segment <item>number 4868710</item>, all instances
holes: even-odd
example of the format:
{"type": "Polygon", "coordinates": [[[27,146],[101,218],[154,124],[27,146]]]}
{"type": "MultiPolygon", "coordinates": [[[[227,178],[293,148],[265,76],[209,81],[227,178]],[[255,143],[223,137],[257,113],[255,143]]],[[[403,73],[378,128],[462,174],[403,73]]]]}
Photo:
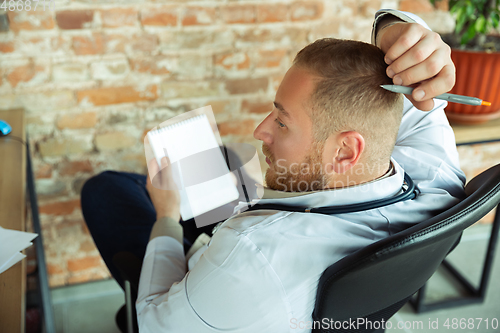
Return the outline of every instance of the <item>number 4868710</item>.
{"type": "Polygon", "coordinates": [[[31,0],[33,1],[28,0],[24,1],[20,0],[16,1],[11,0],[11,1],[4,0],[0,8],[6,11],[32,11],[41,10],[45,11],[46,7],[53,12],[55,9],[55,0],[31,0]]]}

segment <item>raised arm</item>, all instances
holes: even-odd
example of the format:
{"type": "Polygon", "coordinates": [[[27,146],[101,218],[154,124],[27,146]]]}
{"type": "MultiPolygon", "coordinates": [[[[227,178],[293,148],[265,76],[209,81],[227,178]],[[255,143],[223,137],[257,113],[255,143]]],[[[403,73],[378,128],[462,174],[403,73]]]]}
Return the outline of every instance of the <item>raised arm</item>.
{"type": "Polygon", "coordinates": [[[451,90],[455,83],[455,67],[451,59],[450,47],[443,42],[439,34],[432,32],[425,22],[414,14],[392,10],[381,10],[377,12],[372,32],[372,43],[380,47],[386,55],[385,60],[388,65],[387,75],[393,79],[394,84],[417,87],[412,94],[407,96],[414,106],[423,111],[431,111],[434,107],[433,97],[451,90]]]}

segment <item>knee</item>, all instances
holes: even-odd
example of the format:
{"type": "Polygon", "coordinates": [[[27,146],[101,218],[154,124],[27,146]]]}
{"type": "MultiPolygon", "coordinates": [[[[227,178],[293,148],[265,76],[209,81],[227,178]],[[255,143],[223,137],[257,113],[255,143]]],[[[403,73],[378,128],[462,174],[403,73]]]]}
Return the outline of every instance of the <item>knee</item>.
{"type": "Polygon", "coordinates": [[[113,171],[105,171],[88,179],[84,184],[81,190],[81,197],[82,209],[88,201],[94,200],[99,200],[99,196],[106,195],[107,189],[111,186],[114,181],[115,176],[113,171]]]}

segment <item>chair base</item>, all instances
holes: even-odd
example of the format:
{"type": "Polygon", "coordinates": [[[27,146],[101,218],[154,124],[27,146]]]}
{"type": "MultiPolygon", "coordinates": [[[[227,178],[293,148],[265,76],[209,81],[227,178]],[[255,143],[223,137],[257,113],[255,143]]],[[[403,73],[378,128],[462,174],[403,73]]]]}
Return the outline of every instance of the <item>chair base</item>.
{"type": "Polygon", "coordinates": [[[477,288],[472,285],[467,278],[460,273],[453,265],[446,260],[444,260],[442,264],[459,284],[467,291],[465,296],[427,304],[424,302],[426,286],[425,284],[417,293],[417,297],[409,301],[415,312],[420,313],[442,309],[480,303],[484,301],[490,276],[500,229],[500,205],[498,205],[495,215],[487,250],[485,260],[483,266],[483,270],[479,287],[477,288]]]}

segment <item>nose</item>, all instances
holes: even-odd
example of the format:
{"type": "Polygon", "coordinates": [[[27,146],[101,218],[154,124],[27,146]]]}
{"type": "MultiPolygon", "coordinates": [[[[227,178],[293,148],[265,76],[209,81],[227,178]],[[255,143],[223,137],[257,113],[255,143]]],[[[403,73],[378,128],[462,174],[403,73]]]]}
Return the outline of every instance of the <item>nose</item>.
{"type": "Polygon", "coordinates": [[[268,145],[271,145],[273,140],[272,131],[272,127],[270,126],[272,123],[272,112],[258,125],[253,134],[254,138],[263,142],[268,145]]]}

